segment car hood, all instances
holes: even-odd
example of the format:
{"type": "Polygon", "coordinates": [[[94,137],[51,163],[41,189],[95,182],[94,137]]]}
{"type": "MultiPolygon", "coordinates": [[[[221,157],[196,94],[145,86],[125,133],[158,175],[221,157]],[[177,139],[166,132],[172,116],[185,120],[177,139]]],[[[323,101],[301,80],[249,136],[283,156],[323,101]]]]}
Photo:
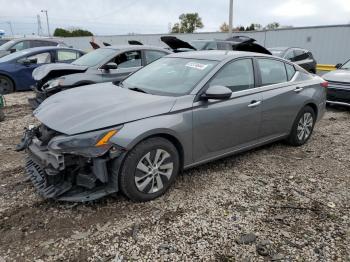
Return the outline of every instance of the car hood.
{"type": "Polygon", "coordinates": [[[341,82],[345,82],[350,83],[350,70],[344,70],[338,69],[340,70],[337,70],[327,73],[322,76],[325,80],[330,81],[341,82]]]}
{"type": "Polygon", "coordinates": [[[181,40],[176,37],[172,36],[162,36],[161,39],[161,41],[168,45],[171,49],[175,50],[182,49],[189,49],[196,50],[196,48],[191,45],[187,42],[181,40]]]}
{"type": "Polygon", "coordinates": [[[55,63],[57,64],[51,64],[43,65],[35,69],[32,74],[34,80],[39,81],[40,81],[46,77],[50,74],[54,74],[58,76],[61,75],[69,74],[74,73],[84,72],[89,68],[86,66],[82,66],[71,64],[59,63],[55,63]],[[58,73],[60,72],[61,74],[58,73]]]}
{"type": "Polygon", "coordinates": [[[158,96],[137,92],[116,86],[110,83],[99,84],[79,87],[63,91],[46,99],[34,112],[34,116],[43,124],[56,131],[69,135],[87,132],[110,127],[145,118],[167,113],[171,110],[176,100],[175,97],[158,96]]]}

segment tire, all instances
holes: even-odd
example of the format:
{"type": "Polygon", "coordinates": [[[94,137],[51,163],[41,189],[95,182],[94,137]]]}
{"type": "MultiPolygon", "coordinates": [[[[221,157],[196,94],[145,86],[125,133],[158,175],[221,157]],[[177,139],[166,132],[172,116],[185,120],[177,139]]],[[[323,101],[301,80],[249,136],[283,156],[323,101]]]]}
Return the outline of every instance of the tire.
{"type": "Polygon", "coordinates": [[[301,146],[305,144],[310,138],[312,134],[316,120],[316,115],[314,110],[309,106],[305,106],[298,114],[293,124],[293,126],[290,134],[287,140],[288,143],[293,146],[301,146]]]}
{"type": "Polygon", "coordinates": [[[0,108],[0,122],[4,121],[5,119],[5,115],[2,108],[0,108]]]}
{"type": "Polygon", "coordinates": [[[119,178],[119,187],[122,193],[131,200],[135,202],[143,202],[152,200],[164,194],[173,182],[178,174],[180,164],[178,151],[172,143],[166,139],[159,137],[154,137],[141,142],[132,149],[127,155],[122,166],[119,178]],[[155,164],[156,156],[158,159],[157,164],[155,164]]]}
{"type": "Polygon", "coordinates": [[[7,94],[11,93],[15,91],[15,88],[12,80],[6,76],[2,75],[0,75],[0,94],[7,94]]]}

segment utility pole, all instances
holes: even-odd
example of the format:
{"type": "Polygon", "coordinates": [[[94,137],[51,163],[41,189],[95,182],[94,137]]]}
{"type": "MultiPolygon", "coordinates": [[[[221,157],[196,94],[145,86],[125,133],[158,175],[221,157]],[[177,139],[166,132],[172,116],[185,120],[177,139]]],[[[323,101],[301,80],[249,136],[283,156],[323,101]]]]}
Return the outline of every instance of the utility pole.
{"type": "Polygon", "coordinates": [[[40,15],[37,15],[38,30],[38,34],[37,32],[38,36],[42,35],[42,27],[41,22],[40,15]]]}
{"type": "Polygon", "coordinates": [[[50,38],[50,30],[49,26],[48,11],[46,10],[41,10],[41,12],[46,14],[47,26],[48,35],[50,38]]]}
{"type": "Polygon", "coordinates": [[[228,0],[230,1],[229,8],[229,31],[230,37],[232,36],[233,26],[233,0],[228,0]]]}
{"type": "Polygon", "coordinates": [[[13,38],[14,36],[14,34],[12,24],[9,20],[7,23],[9,25],[11,32],[13,38]]]}

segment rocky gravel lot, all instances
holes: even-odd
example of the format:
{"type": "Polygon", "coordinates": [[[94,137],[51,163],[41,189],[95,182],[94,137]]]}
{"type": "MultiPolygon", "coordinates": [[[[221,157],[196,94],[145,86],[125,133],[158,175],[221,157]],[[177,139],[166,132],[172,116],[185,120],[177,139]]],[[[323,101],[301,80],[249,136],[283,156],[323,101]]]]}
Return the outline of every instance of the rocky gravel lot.
{"type": "Polygon", "coordinates": [[[13,152],[13,148],[20,138],[24,127],[34,122],[26,99],[33,94],[29,92],[5,96],[7,103],[5,110],[6,120],[0,124],[0,261],[194,261],[350,261],[350,138],[350,109],[331,108],[317,127],[313,136],[307,145],[299,148],[290,147],[282,143],[277,143],[189,170],[179,177],[169,192],[157,200],[146,203],[131,203],[120,194],[91,203],[81,204],[63,203],[44,200],[37,195],[32,185],[25,180],[23,168],[24,153],[13,152]]]}

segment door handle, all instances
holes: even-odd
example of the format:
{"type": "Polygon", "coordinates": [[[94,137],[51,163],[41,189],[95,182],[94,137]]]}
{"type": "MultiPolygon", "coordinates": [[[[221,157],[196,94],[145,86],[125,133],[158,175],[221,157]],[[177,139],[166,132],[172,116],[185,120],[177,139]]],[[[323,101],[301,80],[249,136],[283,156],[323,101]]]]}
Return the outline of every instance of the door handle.
{"type": "Polygon", "coordinates": [[[248,106],[250,108],[254,108],[260,105],[261,103],[261,101],[255,101],[255,100],[251,102],[248,106]]]}
{"type": "Polygon", "coordinates": [[[304,89],[301,87],[296,87],[298,88],[294,89],[294,92],[299,93],[304,89]]]}

